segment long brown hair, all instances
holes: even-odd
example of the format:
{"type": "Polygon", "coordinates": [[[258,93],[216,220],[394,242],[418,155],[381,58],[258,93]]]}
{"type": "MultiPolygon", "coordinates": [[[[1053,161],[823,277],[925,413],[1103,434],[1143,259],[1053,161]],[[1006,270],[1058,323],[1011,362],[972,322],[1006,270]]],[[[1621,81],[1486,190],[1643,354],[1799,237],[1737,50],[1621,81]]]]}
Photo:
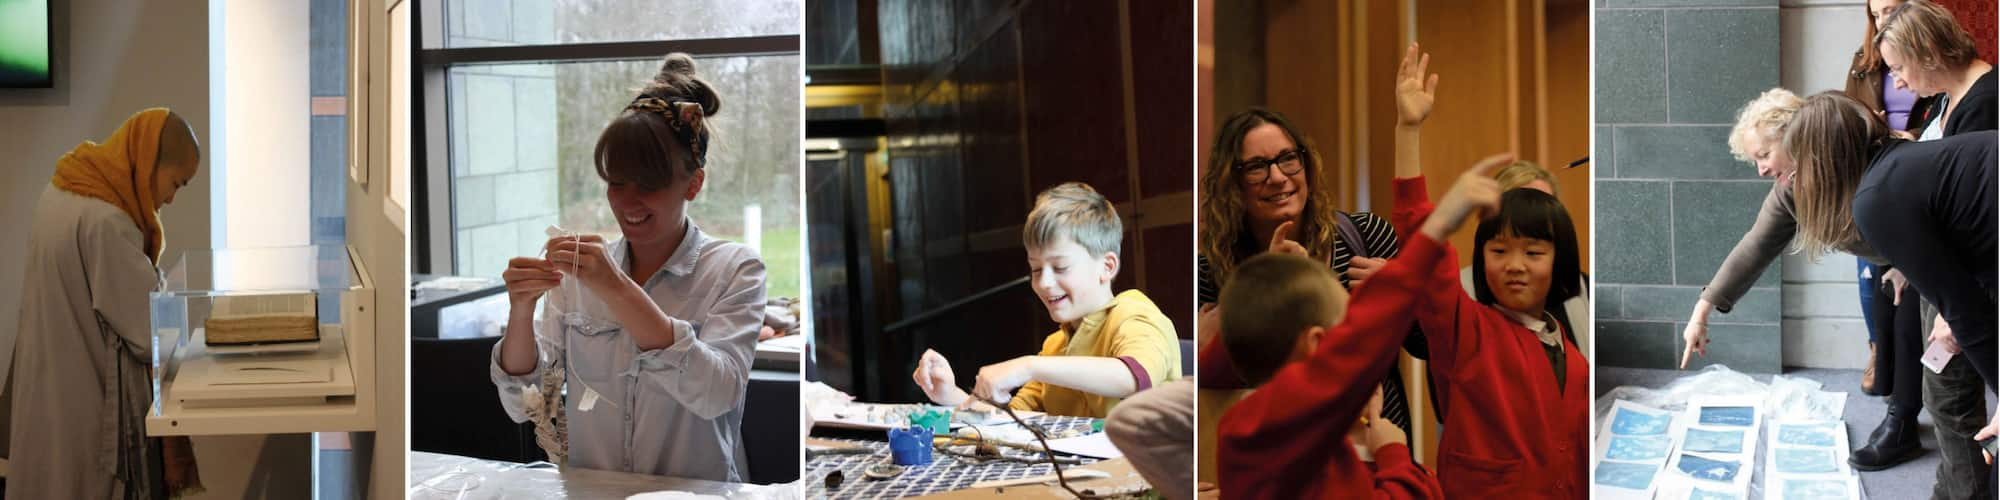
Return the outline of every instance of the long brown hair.
{"type": "Polygon", "coordinates": [[[1330,178],[1322,174],[1322,161],[1317,149],[1278,112],[1254,107],[1229,116],[1222,124],[1211,150],[1207,167],[1200,180],[1199,253],[1214,269],[1217,284],[1225,284],[1239,261],[1261,251],[1259,243],[1270,235],[1248,235],[1248,220],[1240,182],[1234,167],[1243,151],[1242,144],[1249,131],[1267,123],[1278,126],[1302,153],[1303,172],[1308,183],[1307,200],[1302,210],[1303,219],[1294,234],[1310,254],[1321,256],[1330,255],[1337,240],[1336,212],[1330,194],[1330,178]]]}
{"type": "MultiPolygon", "coordinates": [[[[1878,20],[1875,12],[1867,7],[1865,0],[1864,7],[1866,22],[1862,46],[1859,51],[1861,59],[1857,71],[1875,72],[1883,69],[1884,62],[1881,57],[1876,40],[1878,35],[1877,26],[1878,20]]],[[[1850,76],[1860,78],[1866,75],[1858,73],[1850,76]]]]}
{"type": "Polygon", "coordinates": [[[1859,102],[1839,91],[1827,91],[1807,97],[1785,131],[1784,146],[1793,157],[1798,171],[1794,180],[1795,216],[1799,226],[1798,243],[1811,259],[1836,251],[1837,247],[1860,239],[1851,211],[1851,201],[1874,152],[1890,138],[1888,125],[1859,102]]]}
{"type": "Polygon", "coordinates": [[[665,188],[682,173],[690,174],[705,167],[705,155],[711,133],[705,118],[720,112],[721,98],[707,82],[697,76],[693,58],[686,53],[674,53],[666,56],[658,73],[638,91],[638,96],[604,128],[595,146],[594,158],[598,175],[608,182],[629,182],[648,192],[665,188]],[[611,161],[612,156],[625,159],[615,162],[611,161]]]}

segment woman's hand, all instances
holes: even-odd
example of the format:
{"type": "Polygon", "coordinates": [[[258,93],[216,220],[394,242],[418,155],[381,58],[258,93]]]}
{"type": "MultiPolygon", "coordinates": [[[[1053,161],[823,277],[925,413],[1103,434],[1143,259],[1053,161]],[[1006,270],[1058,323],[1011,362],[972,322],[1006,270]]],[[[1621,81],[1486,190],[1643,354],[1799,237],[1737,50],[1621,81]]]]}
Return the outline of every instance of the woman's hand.
{"type": "Polygon", "coordinates": [[[956,387],[955,374],[946,358],[933,350],[927,349],[920,358],[917,368],[913,374],[913,379],[933,403],[949,406],[958,406],[967,399],[966,393],[956,387]]]}
{"type": "Polygon", "coordinates": [[[548,260],[532,257],[517,257],[509,260],[509,266],[502,274],[511,304],[516,306],[531,305],[544,293],[559,286],[564,276],[548,260]]]}
{"type": "Polygon", "coordinates": [[[1292,221],[1285,221],[1274,230],[1267,252],[1289,254],[1310,258],[1308,251],[1299,243],[1291,239],[1296,224],[1292,221]]]}
{"type": "Polygon", "coordinates": [[[1488,156],[1460,175],[1420,228],[1419,232],[1436,241],[1442,241],[1451,233],[1457,230],[1470,216],[1478,215],[1482,220],[1498,212],[1502,191],[1500,184],[1491,176],[1493,171],[1511,162],[1514,158],[1512,153],[1488,156]]]}
{"type": "Polygon", "coordinates": [[[1367,279],[1386,266],[1387,259],[1362,257],[1351,257],[1346,275],[1351,282],[1351,288],[1357,288],[1367,279]]]}
{"type": "MultiPolygon", "coordinates": [[[[1982,441],[2000,434],[2000,419],[1992,419],[1989,424],[1977,433],[1974,437],[1974,441],[1982,441]]],[[[1990,452],[1982,448],[1982,454],[1984,459],[1987,464],[1992,465],[1995,456],[1990,452]]]]}
{"type": "Polygon", "coordinates": [[[1709,340],[1706,321],[1714,306],[1705,299],[1699,299],[1683,333],[1685,345],[1679,368],[1685,370],[1692,354],[1699,354],[1705,357],[1709,340]]]}
{"type": "Polygon", "coordinates": [[[1002,404],[1008,403],[1014,390],[1033,380],[1032,362],[1035,356],[1022,356],[1010,360],[982,367],[978,373],[972,394],[991,401],[1002,404]]]}
{"type": "Polygon", "coordinates": [[[602,293],[623,282],[626,278],[610,258],[604,239],[597,235],[578,235],[552,238],[545,245],[549,256],[547,260],[558,270],[567,273],[595,292],[602,293]]]}
{"type": "Polygon", "coordinates": [[[1957,343],[1950,327],[1942,315],[1935,316],[1932,328],[1932,332],[1929,336],[1929,340],[1933,343],[1938,344],[1947,352],[1954,355],[1962,352],[1960,347],[1957,343]]]}
{"type": "Polygon", "coordinates": [[[1884,286],[1891,287],[1892,299],[1892,305],[1900,305],[1900,294],[1907,285],[1907,280],[1899,269],[1892,268],[1882,274],[1881,279],[1884,286]]]}
{"type": "Polygon", "coordinates": [[[1425,121],[1432,110],[1438,76],[1427,72],[1429,56],[1425,53],[1421,53],[1417,44],[1411,43],[1399,65],[1395,87],[1399,124],[1403,126],[1419,126],[1425,121]]]}

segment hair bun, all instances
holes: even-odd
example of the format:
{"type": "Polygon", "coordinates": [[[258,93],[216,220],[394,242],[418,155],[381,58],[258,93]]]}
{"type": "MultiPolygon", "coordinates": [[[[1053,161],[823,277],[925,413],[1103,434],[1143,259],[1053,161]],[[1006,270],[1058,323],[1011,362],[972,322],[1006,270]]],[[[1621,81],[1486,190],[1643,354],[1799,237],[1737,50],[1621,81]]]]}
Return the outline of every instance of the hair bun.
{"type": "Polygon", "coordinates": [[[644,93],[667,100],[682,99],[700,104],[704,115],[712,116],[720,111],[721,99],[709,85],[697,75],[694,58],[690,54],[677,52],[666,55],[658,72],[644,89],[644,93]]]}
{"type": "Polygon", "coordinates": [[[660,70],[660,75],[655,78],[664,82],[669,75],[679,75],[689,78],[694,78],[696,74],[695,61],[689,54],[676,52],[667,55],[660,70]]]}

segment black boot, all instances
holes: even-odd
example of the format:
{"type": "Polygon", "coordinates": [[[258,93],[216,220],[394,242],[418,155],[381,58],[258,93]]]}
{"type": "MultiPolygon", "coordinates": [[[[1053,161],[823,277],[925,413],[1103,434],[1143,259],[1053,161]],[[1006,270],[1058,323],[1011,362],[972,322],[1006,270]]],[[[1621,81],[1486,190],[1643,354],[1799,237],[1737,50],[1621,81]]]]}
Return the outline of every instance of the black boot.
{"type": "Polygon", "coordinates": [[[1900,410],[1894,406],[1890,406],[1884,419],[1872,433],[1864,446],[1853,451],[1848,461],[1855,469],[1863,471],[1876,471],[1892,467],[1922,455],[1923,451],[1919,441],[1916,409],[1900,410]]]}

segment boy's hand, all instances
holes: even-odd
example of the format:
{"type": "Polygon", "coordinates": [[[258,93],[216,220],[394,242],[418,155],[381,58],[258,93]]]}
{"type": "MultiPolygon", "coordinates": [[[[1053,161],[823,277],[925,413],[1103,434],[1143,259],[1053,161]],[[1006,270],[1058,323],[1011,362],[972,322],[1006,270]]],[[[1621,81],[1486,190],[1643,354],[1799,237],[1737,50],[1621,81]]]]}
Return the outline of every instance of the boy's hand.
{"type": "Polygon", "coordinates": [[[1421,233],[1435,240],[1441,241],[1462,226],[1468,217],[1476,215],[1482,219],[1489,217],[1498,212],[1502,191],[1499,182],[1491,177],[1493,171],[1513,161],[1514,157],[1511,152],[1487,157],[1460,175],[1457,180],[1438,203],[1436,208],[1420,229],[1421,233]]]}
{"type": "Polygon", "coordinates": [[[1421,53],[1417,44],[1411,43],[1399,65],[1395,88],[1399,125],[1410,126],[1422,125],[1432,110],[1438,78],[1436,74],[1427,73],[1429,57],[1427,53],[1421,53]]]}
{"type": "Polygon", "coordinates": [[[1364,445],[1373,452],[1391,443],[1407,445],[1407,439],[1403,431],[1392,422],[1381,417],[1382,399],[1382,393],[1379,385],[1372,398],[1364,409],[1363,417],[1367,421],[1364,445]]]}
{"type": "Polygon", "coordinates": [[[956,387],[955,374],[948,362],[940,353],[927,349],[921,357],[913,376],[916,383],[931,401],[937,404],[949,406],[957,406],[967,399],[965,393],[956,387]]]}
{"type": "Polygon", "coordinates": [[[978,373],[972,394],[1002,404],[1009,403],[1013,391],[1031,381],[1033,377],[1031,364],[1034,356],[1022,356],[1010,360],[982,367],[978,373]]]}
{"type": "Polygon", "coordinates": [[[1196,326],[1197,330],[1197,350],[1204,348],[1217,337],[1221,329],[1221,310],[1218,303],[1210,303],[1202,306],[1196,326]]]}

